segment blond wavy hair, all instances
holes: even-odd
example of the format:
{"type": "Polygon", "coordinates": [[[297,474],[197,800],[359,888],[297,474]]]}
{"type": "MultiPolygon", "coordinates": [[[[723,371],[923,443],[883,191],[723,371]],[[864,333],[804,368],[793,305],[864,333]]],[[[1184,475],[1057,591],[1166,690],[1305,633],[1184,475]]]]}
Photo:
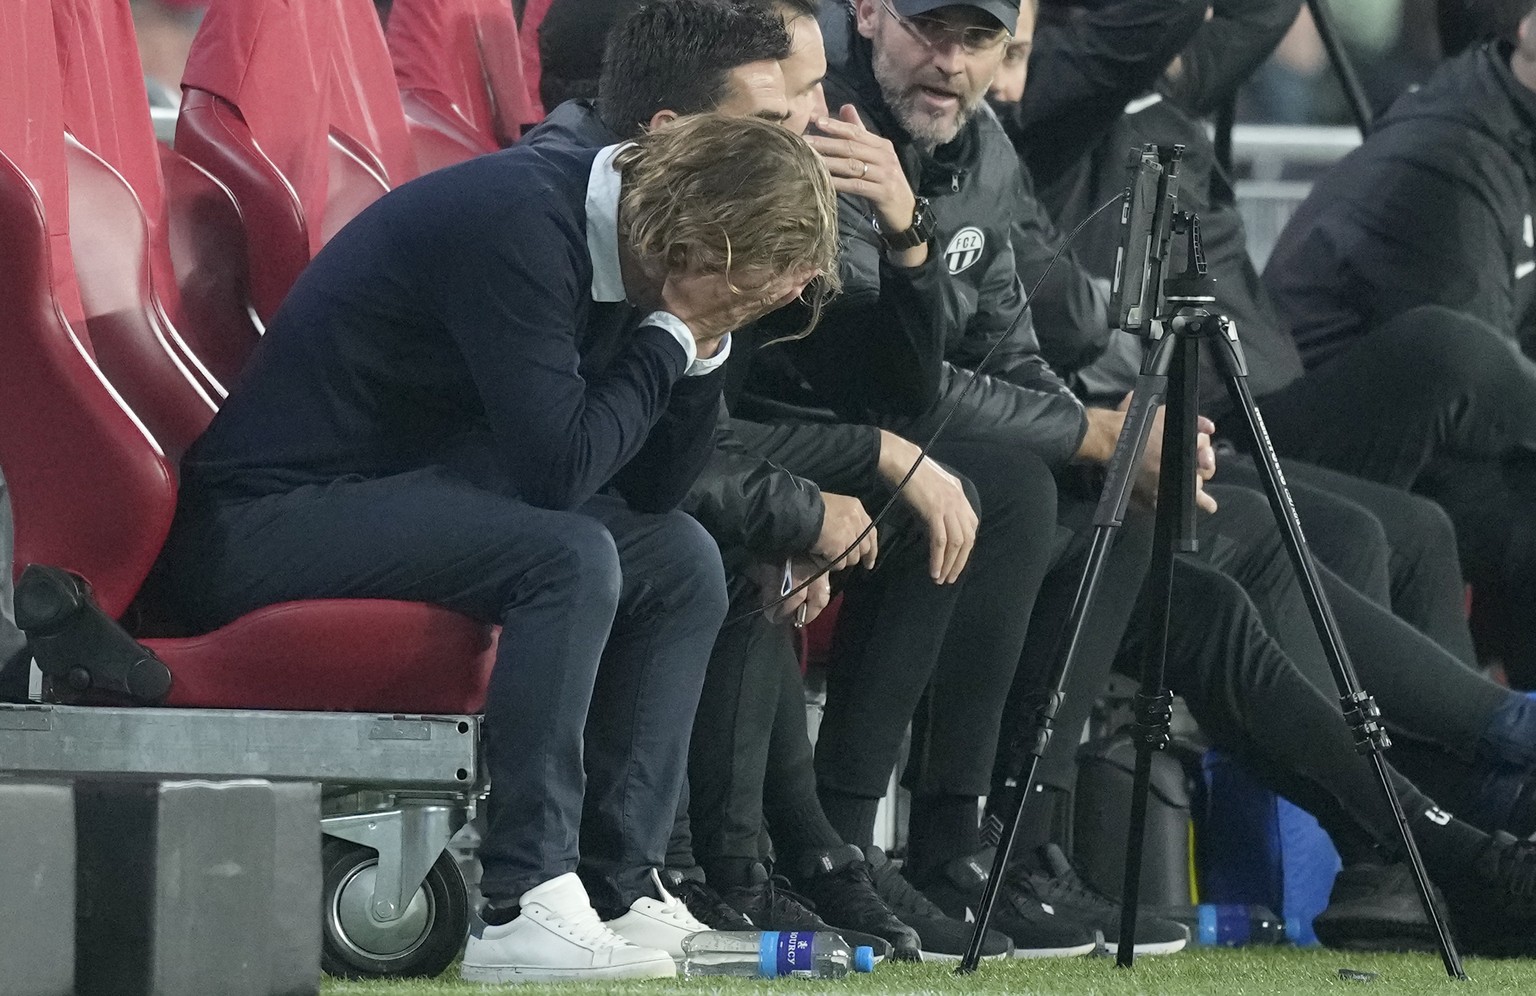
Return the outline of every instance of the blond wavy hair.
{"type": "Polygon", "coordinates": [[[812,314],[801,335],[808,334],[818,322],[823,305],[839,290],[837,198],[829,174],[819,155],[802,138],[762,119],[705,113],[687,116],[647,134],[619,153],[614,163],[622,175],[619,233],[638,258],[678,268],[725,275],[739,293],[752,293],[762,288],[736,285],[734,276],[748,273],[753,280],[769,279],[810,266],[820,273],[801,296],[812,314]]]}

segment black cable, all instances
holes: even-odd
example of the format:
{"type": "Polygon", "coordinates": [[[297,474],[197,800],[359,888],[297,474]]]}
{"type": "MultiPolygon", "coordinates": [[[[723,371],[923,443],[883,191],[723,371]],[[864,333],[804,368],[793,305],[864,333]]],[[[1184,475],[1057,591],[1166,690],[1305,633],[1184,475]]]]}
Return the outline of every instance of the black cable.
{"type": "Polygon", "coordinates": [[[906,486],[918,470],[967,395],[977,384],[985,367],[1000,346],[1009,339],[1026,313],[1051,269],[1084,228],[1103,211],[1121,201],[1127,195],[1123,192],[1103,203],[1077,225],[1064,239],[1026,295],[1020,307],[1004,332],[976,365],[971,369],[974,376],[954,398],[940,422],[920,449],[918,456],[879,511],[849,546],[805,580],[768,603],[725,620],[721,627],[734,625],[766,612],[783,603],[829,573],[861,544],[895,505],[906,486]]]}

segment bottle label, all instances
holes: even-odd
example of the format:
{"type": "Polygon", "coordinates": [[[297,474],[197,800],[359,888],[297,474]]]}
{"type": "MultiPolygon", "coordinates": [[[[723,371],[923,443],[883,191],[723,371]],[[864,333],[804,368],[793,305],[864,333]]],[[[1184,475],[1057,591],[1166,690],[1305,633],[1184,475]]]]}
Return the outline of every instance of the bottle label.
{"type": "Polygon", "coordinates": [[[814,932],[804,931],[786,931],[779,934],[777,950],[777,976],[814,976],[816,972],[814,953],[814,932]]]}

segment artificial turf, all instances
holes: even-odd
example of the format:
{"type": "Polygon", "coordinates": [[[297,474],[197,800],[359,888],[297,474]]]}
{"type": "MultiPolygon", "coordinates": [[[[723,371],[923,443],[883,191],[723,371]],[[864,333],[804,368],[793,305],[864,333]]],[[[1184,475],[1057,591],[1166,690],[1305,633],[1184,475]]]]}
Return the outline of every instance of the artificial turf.
{"type": "Polygon", "coordinates": [[[615,993],[654,996],[665,994],[738,994],[885,993],[930,996],[971,993],[1058,994],[1065,996],[1132,996],[1136,994],[1221,994],[1225,996],[1325,993],[1341,994],[1498,993],[1536,994],[1536,960],[1467,960],[1468,984],[1449,981],[1437,956],[1344,953],[1319,949],[1251,948],[1190,950],[1173,956],[1139,959],[1131,970],[1119,970],[1110,958],[989,962],[975,975],[958,977],[947,964],[883,965],[874,973],[841,980],[781,980],[774,982],[712,978],[613,984],[487,987],[459,981],[455,967],[438,980],[348,982],[329,979],[321,991],[329,996],[444,996],[502,991],[528,996],[539,994],[615,993]],[[1340,967],[1376,973],[1374,981],[1345,981],[1338,976],[1340,967]]]}

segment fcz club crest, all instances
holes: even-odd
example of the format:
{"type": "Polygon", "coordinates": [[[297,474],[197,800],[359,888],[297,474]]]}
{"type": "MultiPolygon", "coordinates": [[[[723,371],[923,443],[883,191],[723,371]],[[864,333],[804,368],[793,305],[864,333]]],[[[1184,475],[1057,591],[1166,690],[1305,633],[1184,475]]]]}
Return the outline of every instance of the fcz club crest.
{"type": "Polygon", "coordinates": [[[985,234],[977,227],[966,227],[957,232],[947,245],[944,255],[948,270],[951,275],[959,274],[976,263],[982,255],[985,245],[985,234]]]}

